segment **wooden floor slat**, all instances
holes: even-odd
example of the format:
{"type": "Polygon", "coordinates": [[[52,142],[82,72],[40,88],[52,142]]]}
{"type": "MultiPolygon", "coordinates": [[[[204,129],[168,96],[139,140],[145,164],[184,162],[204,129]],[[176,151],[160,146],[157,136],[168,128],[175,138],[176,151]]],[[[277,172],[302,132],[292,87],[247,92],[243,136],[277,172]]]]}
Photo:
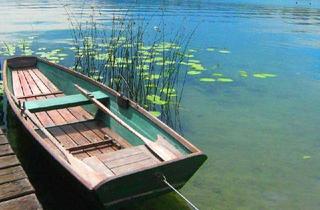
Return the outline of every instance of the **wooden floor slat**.
{"type": "Polygon", "coordinates": [[[3,169],[0,170],[0,187],[1,185],[1,184],[17,180],[25,178],[27,178],[27,177],[22,167],[20,166],[13,166],[15,167],[11,167],[3,169]]]}
{"type": "Polygon", "coordinates": [[[5,145],[0,145],[0,156],[5,156],[14,154],[13,150],[12,149],[9,144],[3,144],[5,145]]]}
{"type": "Polygon", "coordinates": [[[0,203],[0,209],[3,210],[42,210],[42,208],[38,201],[37,202],[37,198],[34,193],[29,195],[26,195],[21,197],[10,200],[0,203]]]}
{"type": "MultiPolygon", "coordinates": [[[[75,147],[92,143],[104,141],[105,136],[111,134],[110,138],[115,137],[122,147],[128,147],[132,146],[118,135],[113,133],[112,131],[101,124],[94,122],[94,116],[80,106],[75,107],[71,107],[34,113],[43,126],[52,128],[48,128],[52,135],[56,137],[59,142],[66,148],[75,147]],[[86,120],[92,120],[92,122],[80,122],[86,120]]],[[[36,68],[30,69],[23,69],[15,71],[13,75],[18,81],[14,83],[16,96],[20,97],[29,96],[19,100],[36,100],[57,97],[64,95],[45,75],[36,68]]],[[[115,151],[119,149],[115,145],[111,145],[103,147],[98,146],[89,150],[80,150],[74,155],[82,159],[87,157],[99,155],[115,151]]]]}
{"type": "Polygon", "coordinates": [[[6,155],[8,156],[4,156],[0,157],[0,169],[14,166],[19,165],[19,162],[16,156],[14,155],[6,155]]]}
{"type": "Polygon", "coordinates": [[[0,191],[0,202],[15,198],[32,193],[34,193],[34,190],[29,181],[25,178],[25,179],[16,180],[16,181],[5,183],[0,185],[1,190],[0,191]]]}
{"type": "Polygon", "coordinates": [[[4,135],[0,135],[0,145],[7,144],[8,144],[8,140],[7,139],[4,135]]]}

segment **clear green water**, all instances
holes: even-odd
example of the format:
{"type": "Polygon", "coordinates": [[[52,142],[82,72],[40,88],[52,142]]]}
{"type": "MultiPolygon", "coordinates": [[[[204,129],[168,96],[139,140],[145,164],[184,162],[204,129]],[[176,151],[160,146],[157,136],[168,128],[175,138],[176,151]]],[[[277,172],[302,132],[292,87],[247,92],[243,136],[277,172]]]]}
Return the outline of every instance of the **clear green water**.
{"type": "MultiPolygon", "coordinates": [[[[315,210],[320,208],[320,152],[320,107],[320,5],[318,1],[263,1],[236,0],[232,1],[159,1],[155,2],[143,1],[121,1],[96,1],[95,4],[101,8],[107,23],[113,13],[122,15],[125,9],[129,9],[132,15],[152,17],[155,22],[163,16],[169,27],[183,24],[190,29],[199,25],[190,47],[196,50],[194,59],[199,59],[206,69],[202,74],[188,77],[181,112],[183,134],[208,155],[209,159],[181,191],[201,209],[308,209],[315,210]],[[214,72],[222,73],[234,81],[229,83],[207,83],[198,81],[203,77],[211,77],[214,72]],[[270,73],[278,76],[264,79],[253,77],[253,73],[270,73]],[[239,70],[245,70],[249,77],[241,77],[239,70]],[[227,54],[219,53],[217,49],[226,49],[231,52],[227,54]],[[216,48],[212,53],[206,48],[216,48]],[[160,7],[165,9],[163,14],[160,7]]],[[[16,3],[2,2],[0,39],[8,41],[24,36],[35,33],[39,35],[39,45],[66,46],[70,38],[65,12],[60,3],[50,3],[43,1],[31,1],[27,3],[16,3]]],[[[78,204],[77,209],[91,209],[76,196],[71,196],[63,178],[57,178],[60,173],[51,173],[53,167],[37,152],[31,153],[32,147],[30,142],[25,145],[24,135],[15,135],[23,133],[22,129],[10,123],[9,132],[21,155],[46,209],[70,209],[73,204],[78,204]],[[65,189],[62,193],[61,187],[65,189]]],[[[186,204],[173,195],[168,195],[141,204],[135,209],[187,209],[186,204]]],[[[81,7],[76,2],[70,2],[72,8],[76,10],[81,7]]],[[[71,61],[66,60],[61,63],[67,65],[71,61]]]]}

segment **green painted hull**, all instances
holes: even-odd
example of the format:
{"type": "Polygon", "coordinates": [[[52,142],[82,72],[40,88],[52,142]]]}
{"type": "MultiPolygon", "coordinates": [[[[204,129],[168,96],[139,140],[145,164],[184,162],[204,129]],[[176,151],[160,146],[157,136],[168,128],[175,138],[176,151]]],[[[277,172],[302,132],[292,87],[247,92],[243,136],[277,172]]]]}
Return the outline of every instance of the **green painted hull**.
{"type": "MultiPolygon", "coordinates": [[[[181,188],[199,168],[207,158],[201,151],[170,128],[158,120],[137,104],[131,101],[129,103],[129,107],[123,108],[117,104],[118,93],[101,84],[62,66],[56,65],[41,59],[37,59],[37,68],[60,90],[66,95],[80,94],[73,84],[76,84],[92,92],[97,91],[101,91],[107,95],[109,100],[108,106],[110,110],[134,129],[149,139],[156,140],[158,133],[162,136],[184,156],[170,161],[165,161],[155,165],[109,178],[91,188],[84,184],[82,180],[75,176],[87,188],[87,192],[91,194],[104,208],[115,206],[137,199],[144,199],[172,191],[169,187],[164,184],[161,177],[165,176],[170,183],[177,188],[181,188]]],[[[133,146],[143,145],[145,143],[114,120],[106,115],[100,112],[95,105],[91,104],[81,106],[111,129],[129,142],[133,146]]],[[[10,96],[10,92],[13,92],[12,84],[12,80],[9,68],[5,66],[5,88],[6,94],[10,96]]],[[[14,101],[8,100],[18,116],[21,111],[14,106],[14,101]]],[[[56,158],[63,166],[74,175],[67,164],[56,158]]],[[[41,140],[33,131],[29,131],[41,144],[41,140]]],[[[22,117],[21,122],[25,123],[22,117]]]]}
{"type": "Polygon", "coordinates": [[[157,167],[134,173],[106,182],[96,188],[95,191],[96,195],[105,208],[109,208],[110,206],[117,205],[129,202],[135,199],[144,199],[160,195],[172,191],[162,180],[162,175],[164,175],[169,183],[171,183],[174,187],[178,189],[182,187],[191,177],[203,163],[207,158],[205,155],[197,155],[179,161],[173,162],[169,164],[165,164],[157,167]]]}

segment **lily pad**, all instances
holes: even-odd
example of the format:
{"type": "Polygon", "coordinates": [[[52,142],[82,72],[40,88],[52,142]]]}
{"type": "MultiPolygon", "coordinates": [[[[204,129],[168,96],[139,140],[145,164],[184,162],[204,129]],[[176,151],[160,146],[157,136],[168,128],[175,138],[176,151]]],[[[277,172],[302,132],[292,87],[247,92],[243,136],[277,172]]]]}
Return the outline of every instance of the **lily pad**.
{"type": "Polygon", "coordinates": [[[228,50],[219,50],[218,52],[223,54],[227,54],[232,53],[228,50]]]}
{"type": "Polygon", "coordinates": [[[161,113],[158,111],[149,111],[149,113],[155,117],[157,117],[161,116],[161,113]]]}
{"type": "Polygon", "coordinates": [[[272,78],[278,76],[276,74],[264,73],[254,73],[253,76],[254,77],[263,79],[268,78],[272,78]]]}
{"type": "Polygon", "coordinates": [[[172,94],[176,92],[177,91],[173,88],[162,88],[161,91],[167,94],[172,94]]]}
{"type": "Polygon", "coordinates": [[[218,77],[220,77],[224,75],[221,73],[216,73],[218,72],[214,73],[211,75],[218,77]]]}
{"type": "Polygon", "coordinates": [[[159,105],[165,105],[167,102],[161,99],[160,96],[154,95],[147,95],[146,99],[152,103],[159,105]]]}
{"type": "Polygon", "coordinates": [[[248,77],[248,73],[246,71],[242,70],[239,71],[241,77],[246,77],[244,78],[248,77]]]}
{"type": "Polygon", "coordinates": [[[192,71],[188,71],[187,74],[190,75],[196,75],[201,74],[201,72],[199,71],[190,70],[192,71]]]}
{"type": "Polygon", "coordinates": [[[232,82],[234,81],[230,78],[218,78],[217,81],[226,83],[231,82],[232,82]]]}
{"type": "Polygon", "coordinates": [[[193,70],[202,71],[206,69],[200,64],[195,63],[191,63],[190,65],[193,70]]]}
{"type": "Polygon", "coordinates": [[[200,81],[203,82],[213,82],[216,80],[213,78],[200,78],[200,81]]]}
{"type": "Polygon", "coordinates": [[[306,155],[304,156],[303,157],[304,160],[309,159],[311,159],[311,156],[306,155]]]}

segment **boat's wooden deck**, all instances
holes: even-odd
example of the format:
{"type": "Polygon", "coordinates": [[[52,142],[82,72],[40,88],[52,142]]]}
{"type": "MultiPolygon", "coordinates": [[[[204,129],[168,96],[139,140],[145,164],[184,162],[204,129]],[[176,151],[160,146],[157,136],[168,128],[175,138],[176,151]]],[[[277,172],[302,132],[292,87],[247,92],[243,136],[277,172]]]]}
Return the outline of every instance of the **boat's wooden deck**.
{"type": "MultiPolygon", "coordinates": [[[[138,169],[144,168],[160,162],[144,145],[133,147],[125,140],[98,121],[93,116],[80,106],[46,111],[36,112],[35,115],[42,125],[47,128],[50,133],[72,154],[82,160],[94,169],[110,176],[116,175],[138,169]]],[[[28,69],[21,69],[13,70],[12,74],[14,95],[21,101],[28,100],[36,100],[62,96],[65,95],[36,68],[30,68],[28,69]]],[[[55,147],[44,135],[43,138],[55,148],[55,147]]],[[[42,135],[41,131],[38,132],[42,135]]]]}
{"type": "MultiPolygon", "coordinates": [[[[106,141],[106,137],[110,139],[115,138],[114,134],[108,128],[104,127],[96,120],[92,118],[94,117],[80,106],[72,107],[62,109],[39,112],[35,113],[36,116],[43,126],[48,128],[48,129],[66,149],[73,151],[74,155],[82,159],[88,157],[120,149],[117,145],[108,143],[106,141]],[[99,142],[103,142],[100,144],[95,144],[99,142]],[[90,144],[94,146],[90,148],[90,144]]],[[[23,101],[26,100],[35,100],[63,96],[63,93],[52,83],[37,69],[33,68],[34,69],[21,69],[12,71],[13,85],[14,93],[17,98],[23,101]]],[[[118,143],[123,147],[129,147],[130,145],[124,140],[117,137],[118,143]]]]}

